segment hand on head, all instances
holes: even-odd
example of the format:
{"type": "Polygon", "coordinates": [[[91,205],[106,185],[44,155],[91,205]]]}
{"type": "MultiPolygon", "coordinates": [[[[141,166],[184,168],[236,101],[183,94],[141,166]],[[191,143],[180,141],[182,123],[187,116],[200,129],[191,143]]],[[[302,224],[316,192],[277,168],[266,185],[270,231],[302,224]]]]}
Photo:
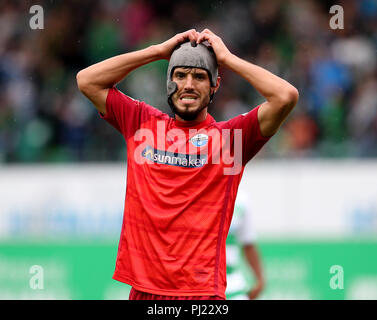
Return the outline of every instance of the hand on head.
{"type": "Polygon", "coordinates": [[[206,28],[203,31],[199,32],[194,29],[191,29],[181,33],[176,34],[175,36],[164,42],[160,46],[161,58],[169,60],[172,53],[177,46],[181,43],[189,41],[192,44],[196,43],[197,44],[207,41],[214,51],[219,65],[223,65],[225,63],[226,59],[231,53],[225,45],[221,38],[215,34],[210,30],[206,28]]]}

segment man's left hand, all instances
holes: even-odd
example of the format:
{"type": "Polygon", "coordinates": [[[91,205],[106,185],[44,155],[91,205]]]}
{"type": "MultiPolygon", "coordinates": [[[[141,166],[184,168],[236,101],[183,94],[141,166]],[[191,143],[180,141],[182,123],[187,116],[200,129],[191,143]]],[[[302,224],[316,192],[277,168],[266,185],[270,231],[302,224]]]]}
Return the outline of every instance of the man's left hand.
{"type": "Polygon", "coordinates": [[[214,51],[217,59],[217,61],[220,66],[226,64],[226,60],[232,55],[220,37],[214,34],[211,30],[207,29],[204,29],[199,35],[196,42],[199,43],[206,41],[210,44],[214,51]]]}

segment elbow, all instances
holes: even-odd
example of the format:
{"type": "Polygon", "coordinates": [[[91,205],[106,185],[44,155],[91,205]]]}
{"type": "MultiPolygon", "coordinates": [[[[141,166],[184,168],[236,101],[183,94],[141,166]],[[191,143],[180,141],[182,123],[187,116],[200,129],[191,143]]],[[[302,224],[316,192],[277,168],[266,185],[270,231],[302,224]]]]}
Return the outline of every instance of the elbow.
{"type": "Polygon", "coordinates": [[[293,104],[293,108],[296,105],[299,99],[299,93],[298,89],[293,86],[292,86],[289,93],[290,99],[290,103],[293,104]]]}
{"type": "Polygon", "coordinates": [[[294,107],[297,103],[300,95],[298,91],[294,86],[290,86],[287,90],[286,95],[284,102],[284,105],[290,107],[290,108],[294,108],[294,107]]]}
{"type": "Polygon", "coordinates": [[[84,81],[82,71],[83,70],[79,71],[76,75],[76,79],[77,85],[80,91],[83,91],[84,85],[84,81]]]}
{"type": "Polygon", "coordinates": [[[76,78],[77,85],[79,89],[82,93],[86,92],[88,90],[89,84],[87,78],[87,77],[84,70],[82,70],[77,73],[76,78]]]}
{"type": "Polygon", "coordinates": [[[280,99],[281,101],[281,105],[285,108],[292,110],[297,103],[299,99],[299,92],[295,87],[290,85],[285,91],[284,89],[284,94],[282,95],[280,99]]]}

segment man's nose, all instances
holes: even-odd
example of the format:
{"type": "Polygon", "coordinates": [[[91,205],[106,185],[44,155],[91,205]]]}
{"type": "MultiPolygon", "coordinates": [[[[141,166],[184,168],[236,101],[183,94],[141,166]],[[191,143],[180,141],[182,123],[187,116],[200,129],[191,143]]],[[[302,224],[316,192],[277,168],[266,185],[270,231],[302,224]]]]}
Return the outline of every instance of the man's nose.
{"type": "Polygon", "coordinates": [[[192,75],[188,74],[190,75],[187,75],[186,80],[184,85],[184,89],[186,90],[191,89],[193,89],[193,79],[192,75]]]}

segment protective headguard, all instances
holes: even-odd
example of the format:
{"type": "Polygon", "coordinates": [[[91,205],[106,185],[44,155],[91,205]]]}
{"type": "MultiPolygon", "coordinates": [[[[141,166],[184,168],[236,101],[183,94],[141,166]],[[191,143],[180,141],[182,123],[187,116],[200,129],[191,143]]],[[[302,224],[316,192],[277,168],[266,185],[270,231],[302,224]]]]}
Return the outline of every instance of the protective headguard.
{"type": "Polygon", "coordinates": [[[171,96],[176,92],[177,88],[177,84],[172,81],[172,75],[174,68],[179,67],[186,67],[201,68],[206,70],[209,74],[211,86],[216,86],[217,79],[218,75],[218,68],[217,63],[216,56],[211,47],[209,47],[202,43],[198,44],[194,43],[186,42],[179,45],[173,52],[170,58],[168,67],[167,76],[167,86],[168,100],[170,105],[171,96]]]}

